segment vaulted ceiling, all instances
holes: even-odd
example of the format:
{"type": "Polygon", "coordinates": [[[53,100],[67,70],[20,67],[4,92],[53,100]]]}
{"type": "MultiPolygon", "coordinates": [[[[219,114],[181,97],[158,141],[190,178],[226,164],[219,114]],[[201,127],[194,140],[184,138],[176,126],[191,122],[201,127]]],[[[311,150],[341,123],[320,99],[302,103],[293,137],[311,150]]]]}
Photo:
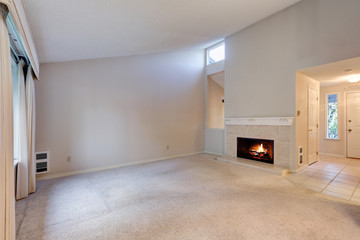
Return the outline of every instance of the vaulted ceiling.
{"type": "Polygon", "coordinates": [[[122,56],[149,53],[188,48],[204,48],[216,42],[233,33],[243,29],[301,0],[154,0],[23,0],[32,33],[41,63],[51,62],[122,56]]]}

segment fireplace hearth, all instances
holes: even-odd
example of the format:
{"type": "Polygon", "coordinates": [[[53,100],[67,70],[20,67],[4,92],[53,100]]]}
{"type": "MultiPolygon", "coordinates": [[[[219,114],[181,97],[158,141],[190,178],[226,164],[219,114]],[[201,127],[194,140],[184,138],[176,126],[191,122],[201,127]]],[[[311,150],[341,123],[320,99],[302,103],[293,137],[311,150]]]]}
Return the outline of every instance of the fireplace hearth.
{"type": "Polygon", "coordinates": [[[237,157],[239,158],[243,158],[267,163],[274,164],[274,140],[261,139],[247,138],[238,137],[237,140],[237,157]]]}

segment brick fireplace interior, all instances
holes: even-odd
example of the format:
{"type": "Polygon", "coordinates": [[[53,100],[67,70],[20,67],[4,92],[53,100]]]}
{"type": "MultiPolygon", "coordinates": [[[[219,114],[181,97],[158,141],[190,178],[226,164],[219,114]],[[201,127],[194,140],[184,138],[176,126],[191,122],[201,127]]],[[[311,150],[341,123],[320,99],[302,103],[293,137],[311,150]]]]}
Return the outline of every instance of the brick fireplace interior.
{"type": "Polygon", "coordinates": [[[272,164],[274,163],[274,140],[262,139],[250,138],[238,137],[237,140],[237,157],[239,158],[243,158],[267,163],[272,164]]]}

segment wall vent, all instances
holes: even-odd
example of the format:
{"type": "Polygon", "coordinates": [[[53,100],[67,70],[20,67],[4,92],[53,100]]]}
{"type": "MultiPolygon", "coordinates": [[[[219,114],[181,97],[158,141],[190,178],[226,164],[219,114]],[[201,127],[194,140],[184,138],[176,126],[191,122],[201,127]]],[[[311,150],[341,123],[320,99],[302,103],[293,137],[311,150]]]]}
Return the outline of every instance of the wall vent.
{"type": "Polygon", "coordinates": [[[301,165],[302,165],[304,160],[303,157],[303,148],[304,147],[300,146],[298,148],[298,164],[301,165]]]}
{"type": "Polygon", "coordinates": [[[36,152],[36,174],[45,173],[47,173],[49,170],[49,151],[44,151],[42,152],[36,152]]]}

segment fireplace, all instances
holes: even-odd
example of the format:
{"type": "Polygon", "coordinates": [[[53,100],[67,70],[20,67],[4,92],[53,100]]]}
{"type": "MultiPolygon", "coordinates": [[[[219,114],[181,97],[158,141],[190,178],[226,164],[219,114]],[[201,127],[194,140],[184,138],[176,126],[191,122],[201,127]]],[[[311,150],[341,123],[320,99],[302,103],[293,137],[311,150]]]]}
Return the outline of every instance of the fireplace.
{"type": "Polygon", "coordinates": [[[237,140],[237,156],[238,158],[242,158],[259,161],[267,163],[274,164],[274,140],[259,139],[238,137],[237,140]]]}

